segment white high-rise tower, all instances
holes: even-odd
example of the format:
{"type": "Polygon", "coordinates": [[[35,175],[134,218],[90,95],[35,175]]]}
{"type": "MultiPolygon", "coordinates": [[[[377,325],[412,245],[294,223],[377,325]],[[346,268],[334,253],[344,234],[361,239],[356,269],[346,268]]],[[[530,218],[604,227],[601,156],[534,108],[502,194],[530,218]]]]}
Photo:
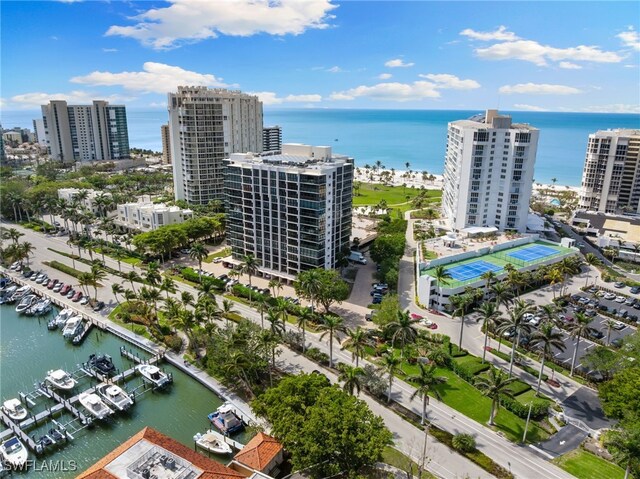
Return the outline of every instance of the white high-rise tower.
{"type": "Polygon", "coordinates": [[[261,153],[262,149],[263,115],[262,104],[258,97],[224,89],[210,89],[206,87],[187,87],[179,86],[177,93],[169,93],[168,100],[170,145],[173,167],[175,199],[183,199],[192,204],[206,204],[212,200],[223,200],[223,160],[233,153],[244,152],[261,153]]]}
{"type": "Polygon", "coordinates": [[[449,123],[444,173],[444,183],[442,205],[444,214],[450,228],[458,231],[468,227],[496,227],[500,230],[512,230],[525,232],[533,181],[539,130],[528,125],[512,123],[511,116],[499,115],[497,110],[487,110],[485,115],[478,115],[466,120],[460,120],[449,123]]]}

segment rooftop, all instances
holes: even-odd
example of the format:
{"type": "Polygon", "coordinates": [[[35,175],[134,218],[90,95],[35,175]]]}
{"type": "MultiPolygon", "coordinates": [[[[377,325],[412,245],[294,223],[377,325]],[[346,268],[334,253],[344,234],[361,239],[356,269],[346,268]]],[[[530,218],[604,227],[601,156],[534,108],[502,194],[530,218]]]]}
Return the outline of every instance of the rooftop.
{"type": "Polygon", "coordinates": [[[198,453],[165,435],[151,428],[146,427],[75,478],[77,479],[142,479],[142,471],[147,470],[160,479],[240,479],[244,477],[237,472],[198,453]]]}
{"type": "Polygon", "coordinates": [[[263,471],[284,448],[276,439],[261,432],[256,435],[249,442],[233,459],[257,471],[263,471]]]}

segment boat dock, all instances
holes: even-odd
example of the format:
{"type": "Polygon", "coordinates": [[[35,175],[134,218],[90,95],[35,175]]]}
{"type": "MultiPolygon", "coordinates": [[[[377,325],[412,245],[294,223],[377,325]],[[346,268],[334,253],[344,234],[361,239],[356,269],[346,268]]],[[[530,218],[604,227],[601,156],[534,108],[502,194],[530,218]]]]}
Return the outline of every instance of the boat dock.
{"type": "MultiPolygon", "coordinates": [[[[219,440],[231,446],[234,450],[238,451],[244,448],[245,445],[233,439],[218,432],[213,429],[209,429],[209,430],[205,432],[211,434],[219,440]]],[[[199,447],[197,444],[197,441],[194,441],[195,445],[195,448],[199,447]]],[[[199,448],[206,451],[207,450],[201,447],[199,448]]]]}

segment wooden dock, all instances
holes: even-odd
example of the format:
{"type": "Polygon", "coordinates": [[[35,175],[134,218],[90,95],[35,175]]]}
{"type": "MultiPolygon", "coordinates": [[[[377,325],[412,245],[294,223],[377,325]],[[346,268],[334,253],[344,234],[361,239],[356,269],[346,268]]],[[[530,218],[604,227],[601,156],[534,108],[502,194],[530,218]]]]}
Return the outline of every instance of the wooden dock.
{"type": "Polygon", "coordinates": [[[21,427],[12,420],[9,416],[4,413],[4,411],[0,411],[0,417],[5,424],[9,429],[3,432],[1,439],[4,441],[4,436],[8,431],[7,437],[14,435],[16,436],[33,451],[38,451],[37,445],[33,439],[21,429],[21,427]]]}

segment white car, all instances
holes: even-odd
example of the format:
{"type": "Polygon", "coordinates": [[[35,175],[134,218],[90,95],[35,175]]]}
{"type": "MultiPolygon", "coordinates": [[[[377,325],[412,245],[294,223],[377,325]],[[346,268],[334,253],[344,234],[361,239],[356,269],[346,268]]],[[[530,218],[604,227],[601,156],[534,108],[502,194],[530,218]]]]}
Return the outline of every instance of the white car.
{"type": "Polygon", "coordinates": [[[619,296],[615,298],[615,302],[620,303],[624,303],[626,300],[627,299],[623,296],[619,296]]]}
{"type": "Polygon", "coordinates": [[[80,300],[79,304],[82,305],[86,305],[90,300],[89,296],[85,296],[80,300]]]}
{"type": "Polygon", "coordinates": [[[426,318],[422,318],[419,322],[420,322],[420,324],[424,326],[429,327],[433,325],[433,321],[430,320],[426,318]]]}
{"type": "Polygon", "coordinates": [[[220,257],[216,257],[218,258],[214,258],[213,263],[218,263],[222,262],[222,258],[220,257]]]}
{"type": "Polygon", "coordinates": [[[609,300],[613,300],[617,297],[616,296],[614,293],[608,292],[604,294],[604,299],[609,300]]]}
{"type": "Polygon", "coordinates": [[[540,324],[541,320],[541,317],[537,316],[534,316],[534,317],[528,320],[528,323],[533,326],[536,327],[540,324]]]}

